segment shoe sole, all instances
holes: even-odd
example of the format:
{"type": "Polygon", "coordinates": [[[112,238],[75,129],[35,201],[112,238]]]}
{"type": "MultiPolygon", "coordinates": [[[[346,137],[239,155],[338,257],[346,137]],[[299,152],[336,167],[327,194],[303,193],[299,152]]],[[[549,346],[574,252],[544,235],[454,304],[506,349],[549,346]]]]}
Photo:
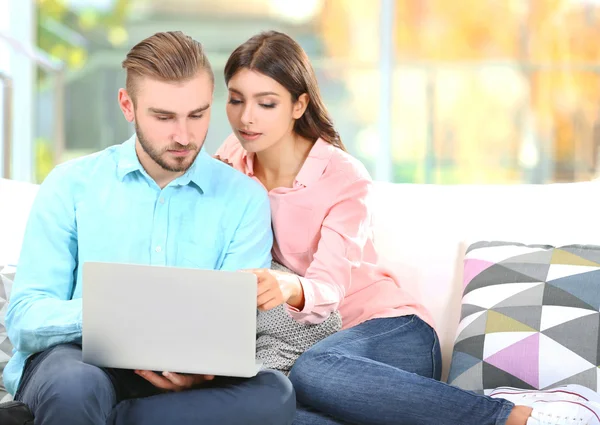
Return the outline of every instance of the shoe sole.
{"type": "MultiPolygon", "coordinates": [[[[567,403],[577,405],[587,410],[593,414],[596,420],[595,422],[591,422],[588,420],[584,425],[589,425],[600,424],[600,404],[593,402],[587,402],[587,403],[569,400],[561,400],[553,401],[539,400],[535,403],[567,403]]],[[[534,406],[531,407],[535,410],[534,406]]],[[[592,417],[587,419],[593,419],[592,417]]]]}
{"type": "Polygon", "coordinates": [[[510,395],[514,396],[532,394],[546,394],[567,395],[576,396],[580,398],[584,401],[592,402],[600,404],[600,395],[594,391],[586,387],[579,385],[571,385],[567,387],[567,386],[558,387],[546,390],[522,390],[509,387],[500,387],[490,394],[491,397],[495,397],[505,395],[510,395]]]}

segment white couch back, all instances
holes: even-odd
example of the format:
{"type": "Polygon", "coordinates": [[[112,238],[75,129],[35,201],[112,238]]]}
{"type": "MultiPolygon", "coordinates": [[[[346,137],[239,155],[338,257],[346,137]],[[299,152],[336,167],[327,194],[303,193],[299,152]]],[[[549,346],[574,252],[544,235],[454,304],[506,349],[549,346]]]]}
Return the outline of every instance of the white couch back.
{"type": "Polygon", "coordinates": [[[0,266],[11,265],[16,265],[20,251],[25,228],[30,208],[37,193],[38,186],[33,184],[3,179],[0,178],[0,266]]]}
{"type": "MultiPolygon", "coordinates": [[[[469,243],[481,240],[498,240],[542,244],[600,244],[600,203],[597,198],[600,193],[600,182],[546,185],[480,186],[473,185],[446,186],[377,183],[374,202],[375,210],[375,241],[383,263],[397,275],[405,287],[426,305],[434,316],[444,355],[444,374],[448,371],[455,334],[459,319],[462,287],[462,263],[465,250],[469,243]]],[[[17,263],[28,213],[37,191],[36,185],[0,179],[0,265],[17,263]]]]}
{"type": "Polygon", "coordinates": [[[449,368],[454,338],[459,319],[462,293],[462,265],[464,253],[469,244],[481,240],[495,240],[548,245],[575,244],[600,244],[600,227],[598,223],[600,216],[600,182],[543,185],[487,186],[468,185],[456,186],[377,184],[375,200],[375,242],[383,263],[392,269],[405,287],[422,301],[434,316],[443,351],[445,377],[449,368]]]}

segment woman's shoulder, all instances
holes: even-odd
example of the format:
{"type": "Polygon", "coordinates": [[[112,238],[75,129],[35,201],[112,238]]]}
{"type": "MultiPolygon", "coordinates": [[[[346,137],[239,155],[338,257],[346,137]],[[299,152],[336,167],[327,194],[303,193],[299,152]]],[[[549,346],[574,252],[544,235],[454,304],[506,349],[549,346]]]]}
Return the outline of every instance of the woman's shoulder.
{"type": "Polygon", "coordinates": [[[329,144],[328,148],[331,152],[330,163],[328,168],[330,173],[335,175],[340,174],[344,175],[349,184],[358,180],[365,180],[370,182],[372,179],[366,167],[360,160],[349,153],[339,148],[329,144]]]}

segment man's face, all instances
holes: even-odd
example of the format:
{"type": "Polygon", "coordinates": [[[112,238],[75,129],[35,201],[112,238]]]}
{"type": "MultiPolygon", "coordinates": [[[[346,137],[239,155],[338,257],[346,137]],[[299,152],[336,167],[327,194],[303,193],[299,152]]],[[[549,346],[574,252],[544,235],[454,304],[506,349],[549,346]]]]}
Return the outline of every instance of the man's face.
{"type": "Polygon", "coordinates": [[[134,121],[138,141],[143,151],[138,153],[148,157],[140,159],[145,167],[144,159],[149,159],[165,171],[180,173],[185,172],[192,164],[203,146],[207,133],[210,120],[210,109],[213,93],[213,83],[209,74],[201,71],[197,76],[187,82],[171,83],[140,77],[136,83],[135,103],[126,92],[120,93],[120,104],[127,119],[134,121]]]}

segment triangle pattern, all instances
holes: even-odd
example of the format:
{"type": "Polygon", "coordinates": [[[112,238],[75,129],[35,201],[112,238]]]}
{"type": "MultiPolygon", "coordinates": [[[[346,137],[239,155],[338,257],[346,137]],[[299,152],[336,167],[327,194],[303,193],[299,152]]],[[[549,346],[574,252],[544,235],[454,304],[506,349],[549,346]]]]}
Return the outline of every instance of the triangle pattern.
{"type": "MultiPolygon", "coordinates": [[[[597,348],[597,352],[600,353],[600,342],[600,338],[599,336],[597,348]]],[[[600,367],[600,358],[598,360],[596,363],[596,366],[599,367],[600,367]]],[[[599,389],[600,391],[600,387],[599,385],[599,389]]],[[[599,353],[599,357],[600,357],[600,355],[599,353]]],[[[600,386],[600,383],[599,384],[600,386]]]]}
{"type": "MultiPolygon", "coordinates": [[[[562,381],[554,383],[551,387],[555,387],[563,385],[576,384],[581,385],[596,391],[597,385],[598,372],[598,368],[595,367],[570,377],[569,377],[562,381]]],[[[540,389],[546,389],[545,387],[540,389]]]]}
{"type": "Polygon", "coordinates": [[[485,360],[486,363],[496,367],[501,370],[507,372],[530,385],[537,388],[539,385],[539,370],[538,365],[540,334],[537,333],[527,338],[500,351],[485,360]]]}
{"type": "MultiPolygon", "coordinates": [[[[12,357],[13,345],[7,336],[0,344],[0,351],[4,352],[11,355],[12,357]]],[[[0,327],[1,328],[2,328],[1,324],[0,327]]],[[[1,340],[1,336],[0,338],[1,340]]]]}
{"type": "Polygon", "coordinates": [[[546,281],[554,281],[563,278],[572,276],[576,276],[591,272],[600,270],[600,267],[595,267],[572,265],[565,265],[559,264],[557,265],[550,265],[546,281]]]}
{"type": "Polygon", "coordinates": [[[542,307],[540,331],[544,331],[559,325],[585,316],[599,314],[593,310],[578,308],[549,305],[545,305],[542,307]]]}
{"type": "Polygon", "coordinates": [[[539,349],[544,355],[540,356],[539,367],[539,372],[540,380],[539,387],[544,388],[587,370],[595,366],[547,336],[540,333],[539,349]]]}
{"type": "Polygon", "coordinates": [[[471,292],[481,288],[491,287],[499,285],[504,287],[508,284],[536,283],[545,282],[546,280],[535,279],[531,277],[510,269],[500,264],[495,264],[474,277],[464,290],[465,295],[471,292]]]}
{"type": "Polygon", "coordinates": [[[570,253],[577,256],[585,259],[600,266],[600,246],[587,246],[581,245],[579,246],[575,245],[573,246],[567,246],[561,247],[562,250],[570,253]]]}
{"type": "Polygon", "coordinates": [[[479,335],[464,339],[454,345],[454,351],[462,353],[467,354],[471,357],[475,358],[478,362],[483,359],[484,343],[487,335],[479,335]]]}
{"type": "Polygon", "coordinates": [[[460,352],[454,352],[452,358],[451,369],[449,373],[448,381],[451,382],[461,375],[465,372],[482,361],[467,354],[460,352]]]}
{"type": "Polygon", "coordinates": [[[574,254],[568,251],[558,248],[553,250],[553,256],[552,254],[551,264],[557,264],[572,265],[583,266],[600,267],[600,264],[574,254]]]}
{"type": "MultiPolygon", "coordinates": [[[[541,299],[539,305],[533,305],[513,307],[502,307],[494,308],[493,311],[497,312],[517,321],[531,328],[536,331],[540,331],[542,312],[541,299]]],[[[543,287],[541,292],[543,295],[543,287]]]]}
{"type": "Polygon", "coordinates": [[[492,310],[488,312],[488,318],[486,326],[486,334],[489,334],[499,332],[535,332],[536,330],[512,318],[500,313],[492,310]]]}
{"type": "Polygon", "coordinates": [[[483,388],[496,388],[506,386],[523,389],[528,389],[535,390],[537,388],[521,380],[517,377],[490,364],[484,362],[482,367],[483,373],[483,388]]]}
{"type": "Polygon", "coordinates": [[[543,302],[544,306],[548,305],[569,306],[567,307],[580,308],[585,309],[594,310],[594,308],[580,299],[565,291],[550,284],[546,284],[544,290],[544,297],[543,302]]]}
{"type": "Polygon", "coordinates": [[[534,280],[543,282],[546,281],[550,267],[550,263],[543,264],[529,263],[511,262],[515,260],[511,260],[513,259],[500,263],[505,267],[509,269],[517,272],[524,276],[528,276],[534,280]]]}
{"type": "Polygon", "coordinates": [[[542,264],[550,264],[553,252],[553,249],[539,248],[529,248],[535,250],[511,257],[501,261],[501,263],[519,263],[542,264]]]}
{"type": "Polygon", "coordinates": [[[483,387],[483,366],[482,361],[453,380],[449,382],[453,385],[468,391],[481,391],[483,387]]]}
{"type": "Polygon", "coordinates": [[[597,311],[600,310],[600,290],[598,282],[600,282],[600,269],[586,273],[574,275],[547,282],[549,284],[562,290],[580,299],[597,311]]]}
{"type": "Polygon", "coordinates": [[[461,320],[471,315],[485,310],[484,308],[477,306],[469,304],[463,304],[461,310],[461,320]]]}
{"type": "Polygon", "coordinates": [[[534,306],[541,306],[544,298],[544,293],[545,283],[540,284],[535,286],[530,289],[526,290],[504,300],[494,306],[495,309],[502,307],[534,306]]]}
{"type": "MultiPolygon", "coordinates": [[[[463,298],[463,303],[473,304],[488,309],[515,295],[532,288],[543,284],[543,282],[525,282],[523,283],[512,283],[495,285],[478,288],[465,294],[463,298]]],[[[467,290],[472,286],[468,285],[467,290]]]]}
{"type": "Polygon", "coordinates": [[[567,349],[571,350],[574,354],[584,359],[594,366],[596,366],[598,361],[598,336],[600,329],[600,313],[594,313],[594,314],[586,316],[560,324],[544,331],[543,334],[552,339],[567,349]],[[586,329],[586,339],[582,341],[581,329],[586,329]]]}
{"type": "Polygon", "coordinates": [[[475,277],[488,268],[497,263],[493,262],[487,261],[486,260],[466,258],[464,261],[463,270],[464,270],[463,283],[463,289],[471,282],[471,280],[475,277]]]}
{"type": "Polygon", "coordinates": [[[484,335],[487,321],[487,311],[483,311],[483,312],[475,314],[466,318],[460,322],[459,327],[457,331],[457,337],[455,343],[468,338],[479,335],[484,335]]]}
{"type": "Polygon", "coordinates": [[[538,332],[506,332],[502,333],[497,333],[486,335],[484,344],[483,355],[484,360],[501,351],[508,347],[512,346],[523,340],[536,334],[538,332]]]}

